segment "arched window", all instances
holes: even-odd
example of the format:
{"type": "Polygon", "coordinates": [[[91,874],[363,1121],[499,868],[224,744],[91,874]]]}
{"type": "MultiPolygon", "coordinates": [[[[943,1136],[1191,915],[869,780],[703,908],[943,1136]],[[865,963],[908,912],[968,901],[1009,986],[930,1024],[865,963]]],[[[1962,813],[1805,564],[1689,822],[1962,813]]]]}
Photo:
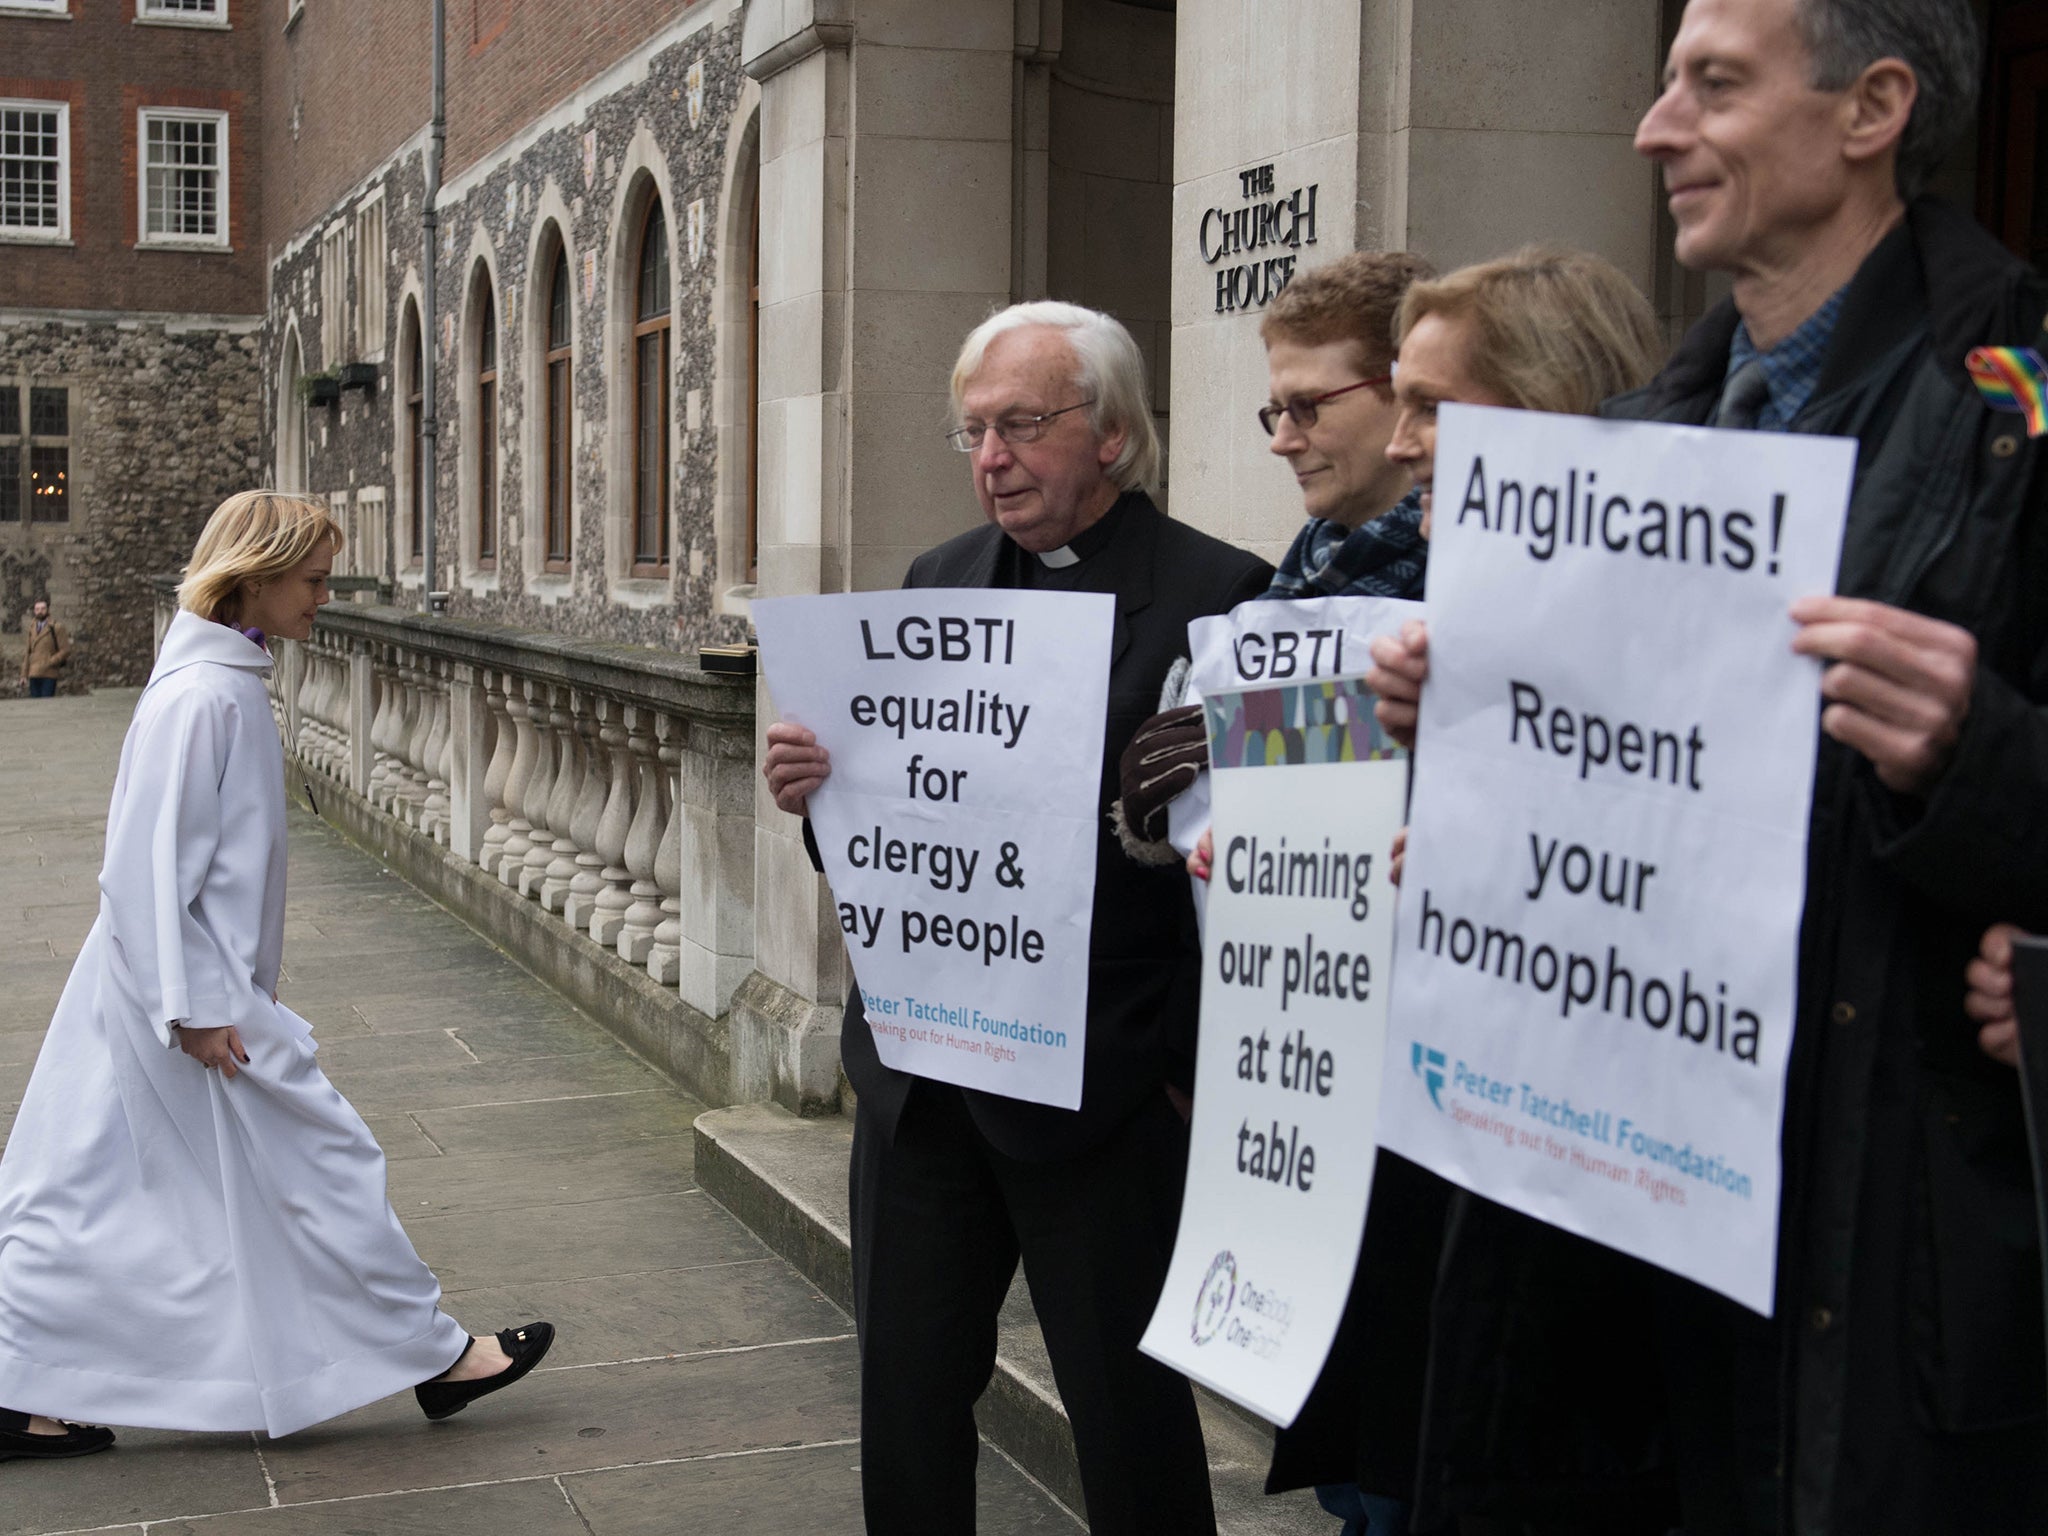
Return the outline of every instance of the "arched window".
{"type": "Polygon", "coordinates": [[[277,484],[280,490],[303,493],[308,483],[308,435],[306,427],[306,406],[302,398],[301,381],[303,370],[302,355],[296,326],[287,329],[277,400],[275,439],[277,484]]]}
{"type": "Polygon", "coordinates": [[[422,514],[422,489],[423,363],[418,309],[408,301],[405,312],[400,355],[405,405],[405,440],[401,450],[406,467],[404,518],[407,531],[407,565],[417,567],[424,563],[424,530],[422,514]]]}
{"type": "Polygon", "coordinates": [[[479,297],[477,306],[478,346],[476,441],[478,480],[475,559],[478,569],[494,569],[497,561],[498,487],[498,377],[495,308],[488,270],[479,273],[479,297]]]}
{"type": "Polygon", "coordinates": [[[665,576],[670,557],[668,475],[670,340],[670,290],[668,234],[660,199],[651,197],[640,235],[634,337],[634,440],[633,575],[665,576]]]}
{"type": "Polygon", "coordinates": [[[545,496],[546,500],[544,569],[549,572],[567,572],[570,568],[571,515],[572,417],[571,373],[572,349],[568,264],[565,248],[558,243],[554,248],[548,305],[546,367],[545,496]]]}

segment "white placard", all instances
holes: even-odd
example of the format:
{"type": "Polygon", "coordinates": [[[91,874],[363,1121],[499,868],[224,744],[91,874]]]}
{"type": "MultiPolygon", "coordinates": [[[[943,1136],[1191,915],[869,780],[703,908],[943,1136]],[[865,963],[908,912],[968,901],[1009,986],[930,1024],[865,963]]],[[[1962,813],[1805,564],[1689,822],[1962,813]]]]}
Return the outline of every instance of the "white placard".
{"type": "Polygon", "coordinates": [[[781,718],[810,729],[832,756],[832,772],[808,807],[879,1057],[890,1067],[969,1087],[1074,1109],[1081,1103],[1089,945],[1114,599],[1106,595],[924,588],[756,601],[752,607],[764,672],[781,718]]]}
{"type": "Polygon", "coordinates": [[[1703,1283],[1766,1315],[1772,1306],[1780,1181],[1779,1136],[1791,1033],[1819,704],[1819,664],[1792,654],[1791,600],[1833,590],[1856,447],[1848,440],[1611,422],[1448,405],[1440,412],[1429,589],[1430,677],[1421,702],[1410,844],[1399,907],[1382,1142],[1474,1191],[1703,1283]]]}
{"type": "Polygon", "coordinates": [[[1314,1384],[1343,1314],[1370,1195],[1383,1064],[1393,889],[1386,879],[1389,848],[1403,817],[1408,758],[1371,720],[1372,695],[1354,678],[1273,689],[1213,692],[1204,700],[1210,728],[1217,840],[1205,951],[1194,1109],[1184,1202],[1170,1271],[1141,1346],[1146,1352],[1278,1424],[1291,1424],[1314,1384]]]}
{"type": "MultiPolygon", "coordinates": [[[[1422,603],[1387,597],[1351,595],[1305,599],[1251,600],[1227,614],[1196,619],[1188,625],[1191,665],[1188,702],[1197,702],[1210,693],[1363,673],[1372,665],[1368,647],[1374,637],[1397,633],[1405,622],[1425,616],[1422,603]]],[[[1185,855],[1191,852],[1210,823],[1210,798],[1207,778],[1202,778],[1168,805],[1169,842],[1185,855]]]]}

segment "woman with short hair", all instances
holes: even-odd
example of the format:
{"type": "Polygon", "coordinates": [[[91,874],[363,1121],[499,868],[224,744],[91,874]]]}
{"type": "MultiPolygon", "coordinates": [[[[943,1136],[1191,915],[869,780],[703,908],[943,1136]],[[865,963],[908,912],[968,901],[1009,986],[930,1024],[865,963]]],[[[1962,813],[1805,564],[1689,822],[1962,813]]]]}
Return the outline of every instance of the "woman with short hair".
{"type": "Polygon", "coordinates": [[[318,1069],[310,1024],[276,1001],[285,911],[286,834],[281,746],[266,687],[269,639],[310,637],[341,533],[321,504],[267,490],[231,495],[208,520],[179,589],[179,605],[127,734],[110,806],[99,910],[55,1013],[0,1164],[0,1459],[72,1457],[108,1448],[112,1432],[64,1420],[99,1420],[155,1428],[288,1434],[412,1385],[429,1419],[443,1418],[533,1369],[553,1339],[545,1322],[475,1340],[439,1308],[440,1285],[414,1252],[386,1198],[385,1158],[365,1124],[318,1069]]]}

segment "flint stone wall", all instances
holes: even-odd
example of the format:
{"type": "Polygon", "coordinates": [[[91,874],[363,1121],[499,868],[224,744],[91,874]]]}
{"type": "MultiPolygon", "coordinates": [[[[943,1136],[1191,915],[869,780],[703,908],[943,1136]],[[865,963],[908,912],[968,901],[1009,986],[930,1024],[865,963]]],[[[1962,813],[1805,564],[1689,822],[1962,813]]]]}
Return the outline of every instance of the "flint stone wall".
{"type": "Polygon", "coordinates": [[[261,465],[257,378],[258,340],[253,323],[186,318],[76,319],[17,312],[0,317],[0,378],[70,388],[69,522],[0,524],[0,645],[5,647],[0,687],[12,687],[19,674],[22,617],[36,597],[46,597],[74,640],[73,658],[59,691],[146,682],[153,655],[152,595],[146,573],[182,569],[206,517],[228,494],[257,484],[261,465]]]}

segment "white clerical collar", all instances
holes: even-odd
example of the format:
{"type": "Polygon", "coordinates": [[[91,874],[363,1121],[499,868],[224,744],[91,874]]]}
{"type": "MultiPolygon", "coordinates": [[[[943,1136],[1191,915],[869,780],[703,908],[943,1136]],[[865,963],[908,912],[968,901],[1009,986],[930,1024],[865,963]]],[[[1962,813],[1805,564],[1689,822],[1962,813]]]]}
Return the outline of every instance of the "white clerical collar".
{"type": "Polygon", "coordinates": [[[1063,569],[1078,564],[1081,558],[1070,546],[1064,545],[1059,548],[1038,553],[1037,557],[1044,566],[1051,569],[1063,569]]]}

